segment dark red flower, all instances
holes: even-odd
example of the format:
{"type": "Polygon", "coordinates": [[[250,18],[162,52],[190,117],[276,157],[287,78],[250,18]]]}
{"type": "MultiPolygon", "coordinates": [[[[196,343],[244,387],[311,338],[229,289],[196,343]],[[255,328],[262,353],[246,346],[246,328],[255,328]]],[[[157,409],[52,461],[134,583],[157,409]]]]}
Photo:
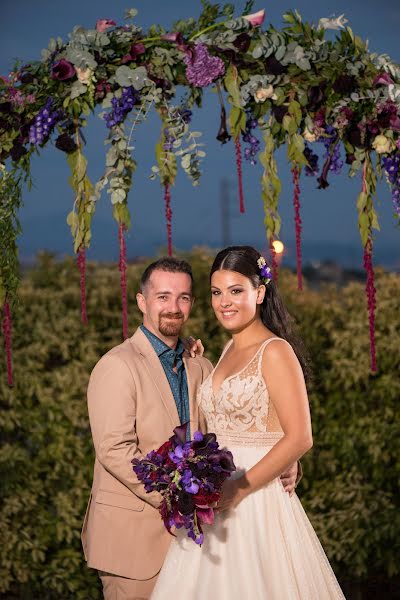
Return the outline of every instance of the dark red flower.
{"type": "Polygon", "coordinates": [[[323,103],[325,99],[325,89],[326,83],[322,83],[317,86],[311,86],[308,91],[308,101],[309,99],[308,106],[309,110],[317,110],[323,103]]]}
{"type": "Polygon", "coordinates": [[[96,84],[95,89],[95,99],[96,101],[101,100],[111,91],[111,84],[105,80],[101,80],[96,84]]]}
{"type": "Polygon", "coordinates": [[[27,152],[26,148],[23,146],[19,144],[14,144],[14,145],[11,150],[10,153],[12,160],[16,162],[20,160],[27,152]]]}
{"type": "Polygon", "coordinates": [[[194,503],[195,501],[196,506],[209,506],[213,503],[218,501],[220,494],[219,492],[206,492],[205,490],[201,489],[200,489],[197,494],[193,495],[194,503]]]}
{"type": "Polygon", "coordinates": [[[249,35],[245,33],[242,33],[237,37],[233,43],[233,45],[237,48],[240,53],[246,53],[250,45],[251,39],[249,35]]]}
{"type": "Polygon", "coordinates": [[[55,146],[59,149],[67,153],[71,153],[75,151],[77,149],[77,145],[74,140],[68,133],[64,132],[64,133],[60,134],[56,140],[55,142],[55,146]]]}
{"type": "Polygon", "coordinates": [[[332,89],[337,93],[343,95],[348,95],[355,90],[357,86],[357,82],[354,76],[343,74],[338,77],[333,84],[332,89]]]}
{"type": "Polygon", "coordinates": [[[145,46],[141,43],[136,43],[138,44],[133,44],[130,48],[129,53],[128,53],[122,57],[121,62],[124,64],[134,61],[136,61],[138,57],[146,52],[146,50],[145,46]]]}
{"type": "Polygon", "coordinates": [[[165,458],[169,455],[168,454],[172,448],[172,442],[169,440],[163,444],[156,452],[164,458],[165,458]]]}
{"type": "Polygon", "coordinates": [[[286,115],[288,111],[287,107],[282,105],[280,106],[273,105],[271,111],[275,118],[278,123],[282,123],[283,121],[284,116],[286,115]]]}
{"type": "Polygon", "coordinates": [[[269,74],[275,75],[279,75],[285,72],[286,68],[282,63],[278,61],[274,55],[270,55],[272,56],[267,57],[264,64],[265,64],[266,72],[269,74]]]}
{"type": "Polygon", "coordinates": [[[218,133],[216,137],[217,140],[224,144],[230,140],[231,136],[228,131],[226,117],[226,111],[224,106],[221,106],[220,119],[220,125],[218,133]]]}
{"type": "Polygon", "coordinates": [[[75,68],[70,62],[65,59],[61,59],[54,64],[51,71],[51,78],[57,80],[62,81],[70,79],[75,76],[75,68]]]}
{"type": "Polygon", "coordinates": [[[18,78],[21,83],[26,84],[32,83],[35,79],[34,75],[32,73],[28,72],[23,72],[25,73],[21,73],[18,78]]]}

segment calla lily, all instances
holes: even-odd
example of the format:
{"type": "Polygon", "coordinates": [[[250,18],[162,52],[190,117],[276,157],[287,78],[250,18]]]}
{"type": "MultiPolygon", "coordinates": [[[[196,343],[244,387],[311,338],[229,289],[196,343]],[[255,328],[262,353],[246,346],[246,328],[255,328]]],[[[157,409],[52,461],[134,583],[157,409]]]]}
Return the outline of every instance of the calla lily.
{"type": "Polygon", "coordinates": [[[97,32],[102,33],[104,32],[111,27],[116,25],[116,22],[110,19],[98,19],[96,23],[96,27],[95,27],[97,32]]]}
{"type": "Polygon", "coordinates": [[[389,85],[394,84],[394,82],[391,77],[387,72],[382,72],[376,76],[373,82],[373,86],[380,85],[389,85]]]}
{"type": "Polygon", "coordinates": [[[53,64],[51,71],[51,78],[57,80],[62,81],[70,79],[76,74],[74,66],[70,62],[63,58],[53,64]]]}
{"type": "Polygon", "coordinates": [[[213,524],[214,520],[214,510],[211,508],[204,509],[200,508],[197,508],[196,511],[197,517],[199,521],[205,524],[213,524]]]}
{"type": "Polygon", "coordinates": [[[250,14],[252,15],[246,15],[242,17],[249,22],[254,27],[259,26],[263,23],[265,16],[265,10],[263,9],[256,13],[250,14]]]}

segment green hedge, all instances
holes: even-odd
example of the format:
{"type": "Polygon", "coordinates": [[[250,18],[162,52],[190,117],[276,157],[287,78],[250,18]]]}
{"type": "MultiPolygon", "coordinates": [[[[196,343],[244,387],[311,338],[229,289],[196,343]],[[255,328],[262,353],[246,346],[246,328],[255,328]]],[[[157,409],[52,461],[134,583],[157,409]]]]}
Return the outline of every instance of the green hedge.
{"type": "MultiPolygon", "coordinates": [[[[7,388],[3,360],[0,373],[0,486],[2,502],[0,513],[0,598],[95,600],[101,597],[97,575],[84,565],[80,544],[80,530],[92,478],[93,452],[87,415],[85,393],[90,372],[99,357],[121,339],[118,268],[89,264],[87,277],[89,326],[84,330],[80,322],[78,276],[73,261],[55,262],[49,255],[42,255],[39,266],[24,277],[14,321],[15,386],[7,388]]],[[[374,377],[369,374],[368,326],[362,286],[355,283],[338,290],[332,287],[297,293],[294,276],[285,272],[281,274],[281,288],[313,358],[314,378],[310,386],[310,398],[313,420],[314,448],[303,460],[305,473],[299,493],[330,560],[352,598],[360,598],[360,590],[372,585],[381,586],[388,598],[400,572],[400,516],[398,495],[400,440],[400,422],[394,420],[400,396],[400,317],[398,307],[400,284],[398,276],[378,272],[377,344],[379,373],[374,377]]],[[[189,256],[196,276],[196,304],[190,323],[190,333],[203,339],[209,357],[215,361],[227,336],[215,322],[209,303],[208,274],[211,260],[206,250],[200,249],[189,256]]],[[[134,300],[138,278],[145,265],[129,265],[130,327],[132,332],[141,321],[134,300]]]]}

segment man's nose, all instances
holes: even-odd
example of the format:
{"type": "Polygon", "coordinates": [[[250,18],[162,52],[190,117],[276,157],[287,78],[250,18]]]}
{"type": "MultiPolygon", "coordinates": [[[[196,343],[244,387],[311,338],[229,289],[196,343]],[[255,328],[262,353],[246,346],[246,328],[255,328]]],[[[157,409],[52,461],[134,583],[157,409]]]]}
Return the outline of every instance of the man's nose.
{"type": "Polygon", "coordinates": [[[175,313],[181,312],[178,298],[172,298],[170,299],[169,308],[170,312],[175,313]]]}

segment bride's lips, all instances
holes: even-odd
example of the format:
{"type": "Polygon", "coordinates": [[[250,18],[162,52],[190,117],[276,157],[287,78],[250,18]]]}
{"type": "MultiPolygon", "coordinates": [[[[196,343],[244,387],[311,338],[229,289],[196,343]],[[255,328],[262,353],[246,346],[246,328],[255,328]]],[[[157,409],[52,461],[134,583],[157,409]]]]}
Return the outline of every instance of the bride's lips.
{"type": "Polygon", "coordinates": [[[221,311],[222,318],[225,320],[229,320],[233,318],[234,318],[237,313],[237,311],[229,310],[231,311],[221,311]]]}

